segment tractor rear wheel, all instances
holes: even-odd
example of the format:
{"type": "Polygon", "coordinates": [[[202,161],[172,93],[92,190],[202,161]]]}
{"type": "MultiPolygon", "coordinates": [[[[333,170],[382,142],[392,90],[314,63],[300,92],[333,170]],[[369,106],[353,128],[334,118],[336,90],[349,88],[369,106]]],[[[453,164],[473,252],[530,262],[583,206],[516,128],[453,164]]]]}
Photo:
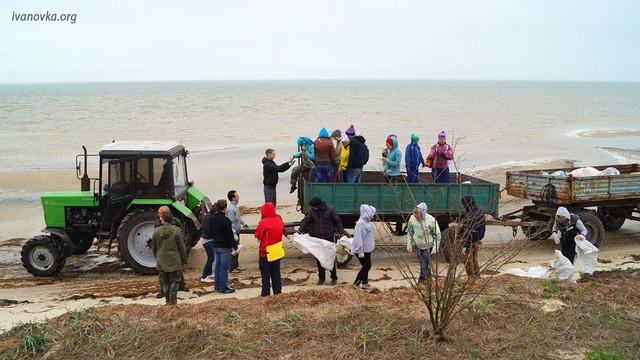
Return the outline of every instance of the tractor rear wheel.
{"type": "Polygon", "coordinates": [[[37,276],[50,276],[59,273],[64,267],[66,256],[64,246],[47,235],[43,235],[33,237],[26,242],[22,248],[21,253],[21,258],[23,265],[30,274],[37,276]]]}
{"type": "Polygon", "coordinates": [[[157,274],[156,264],[156,260],[150,245],[152,236],[155,228],[155,223],[158,218],[157,213],[151,209],[136,209],[125,216],[118,229],[118,248],[122,258],[125,263],[138,273],[147,275],[152,274],[157,274]]]}

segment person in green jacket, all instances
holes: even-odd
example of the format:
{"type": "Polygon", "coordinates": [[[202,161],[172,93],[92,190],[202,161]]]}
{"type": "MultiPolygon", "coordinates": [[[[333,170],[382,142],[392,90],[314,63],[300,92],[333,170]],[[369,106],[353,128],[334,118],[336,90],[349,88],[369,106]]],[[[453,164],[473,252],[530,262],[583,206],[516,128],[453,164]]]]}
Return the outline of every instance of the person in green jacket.
{"type": "Polygon", "coordinates": [[[162,225],[154,230],[151,241],[151,247],[157,263],[156,267],[162,282],[162,288],[167,304],[173,305],[177,304],[177,293],[181,277],[182,264],[187,264],[187,259],[186,248],[184,242],[181,229],[176,225],[172,225],[173,215],[169,212],[164,212],[161,217],[162,225]]]}
{"type": "Polygon", "coordinates": [[[417,250],[417,255],[420,265],[420,275],[418,280],[421,284],[430,276],[429,257],[433,248],[441,239],[441,233],[439,227],[435,218],[427,213],[427,205],[423,202],[415,207],[413,213],[408,222],[407,251],[411,253],[414,245],[417,250]]]}

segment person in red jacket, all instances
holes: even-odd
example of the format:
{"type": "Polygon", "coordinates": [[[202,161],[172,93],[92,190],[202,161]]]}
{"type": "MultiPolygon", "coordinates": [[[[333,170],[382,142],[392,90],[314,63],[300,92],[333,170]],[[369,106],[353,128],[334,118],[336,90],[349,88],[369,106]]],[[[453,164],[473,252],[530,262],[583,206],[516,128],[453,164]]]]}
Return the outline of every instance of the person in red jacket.
{"type": "Polygon", "coordinates": [[[270,202],[266,202],[261,208],[261,213],[262,217],[255,231],[254,236],[259,240],[259,267],[262,279],[262,285],[261,296],[269,296],[272,286],[274,295],[281,293],[282,285],[280,267],[281,259],[269,262],[267,259],[266,247],[282,241],[282,237],[284,233],[284,225],[282,219],[276,214],[275,205],[270,202]]]}

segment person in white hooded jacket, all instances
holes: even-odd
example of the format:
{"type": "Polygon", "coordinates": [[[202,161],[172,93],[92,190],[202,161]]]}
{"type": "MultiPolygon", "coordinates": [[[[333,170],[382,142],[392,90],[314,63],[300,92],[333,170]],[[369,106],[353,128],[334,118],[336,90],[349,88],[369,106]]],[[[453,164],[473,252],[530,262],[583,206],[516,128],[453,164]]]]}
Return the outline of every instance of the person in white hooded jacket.
{"type": "Polygon", "coordinates": [[[361,264],[361,269],[358,273],[354,282],[354,286],[359,289],[366,291],[372,290],[368,282],[368,274],[371,267],[371,254],[375,247],[375,242],[374,231],[372,221],[375,214],[376,210],[373,206],[362,204],[360,207],[360,217],[355,226],[353,239],[352,252],[356,254],[361,264]]]}
{"type": "Polygon", "coordinates": [[[423,202],[416,206],[408,222],[407,251],[411,253],[414,245],[417,249],[417,255],[420,265],[420,275],[418,280],[421,284],[430,276],[429,257],[433,248],[441,239],[441,233],[439,227],[435,218],[427,213],[427,204],[423,202]]]}
{"type": "Polygon", "coordinates": [[[556,244],[560,244],[562,254],[573,263],[576,255],[576,245],[575,238],[578,236],[582,236],[582,240],[586,239],[588,231],[578,215],[570,213],[565,207],[558,207],[556,214],[556,218],[552,230],[553,234],[552,235],[556,244]]]}

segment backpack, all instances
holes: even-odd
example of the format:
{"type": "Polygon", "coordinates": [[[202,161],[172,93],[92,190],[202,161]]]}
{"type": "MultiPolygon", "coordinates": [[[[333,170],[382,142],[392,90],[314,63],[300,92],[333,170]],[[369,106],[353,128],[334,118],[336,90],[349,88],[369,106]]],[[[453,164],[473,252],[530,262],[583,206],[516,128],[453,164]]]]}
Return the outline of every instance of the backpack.
{"type": "Polygon", "coordinates": [[[356,168],[362,167],[368,162],[369,158],[369,150],[367,146],[364,142],[362,142],[355,140],[357,141],[352,141],[350,146],[357,144],[358,149],[355,154],[353,167],[356,168]]]}

